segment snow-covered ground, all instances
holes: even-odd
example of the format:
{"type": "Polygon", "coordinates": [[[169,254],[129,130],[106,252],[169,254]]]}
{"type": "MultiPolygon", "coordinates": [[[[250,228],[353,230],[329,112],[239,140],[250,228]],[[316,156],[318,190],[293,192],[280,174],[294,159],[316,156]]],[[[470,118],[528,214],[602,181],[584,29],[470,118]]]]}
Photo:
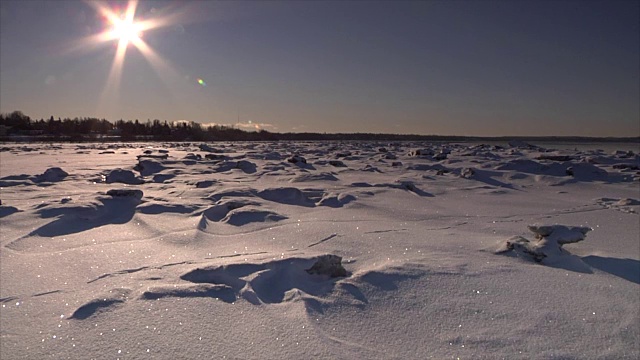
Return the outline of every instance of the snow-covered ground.
{"type": "Polygon", "coordinates": [[[360,359],[577,358],[638,359],[640,348],[640,156],[632,152],[548,150],[519,143],[512,147],[452,144],[347,142],[343,143],[273,143],[35,144],[0,144],[0,359],[185,359],[208,358],[249,359],[360,359]],[[332,277],[309,271],[321,255],[340,255],[347,276],[332,277]]]}

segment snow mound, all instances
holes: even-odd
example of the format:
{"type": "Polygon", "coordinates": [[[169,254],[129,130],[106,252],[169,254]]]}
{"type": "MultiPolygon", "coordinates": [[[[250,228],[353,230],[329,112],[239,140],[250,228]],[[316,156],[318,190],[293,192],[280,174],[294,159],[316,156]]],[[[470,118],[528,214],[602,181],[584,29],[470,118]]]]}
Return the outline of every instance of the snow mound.
{"type": "Polygon", "coordinates": [[[38,175],[33,178],[33,181],[37,183],[42,182],[56,182],[61,181],[69,175],[67,172],[58,167],[48,168],[43,174],[38,175]]]}
{"type": "Polygon", "coordinates": [[[539,262],[546,260],[552,260],[568,253],[562,249],[562,245],[578,242],[584,240],[588,232],[592,230],[590,227],[583,227],[559,225],[531,225],[527,228],[535,234],[535,240],[529,240],[520,236],[513,237],[501,244],[496,253],[514,252],[519,256],[539,262]]]}
{"type": "Polygon", "coordinates": [[[157,173],[165,169],[165,167],[160,162],[153,160],[147,159],[139,160],[138,164],[134,168],[134,170],[139,171],[142,176],[146,176],[157,173]]]}
{"type": "Polygon", "coordinates": [[[249,200],[239,199],[240,200],[222,201],[218,204],[204,211],[197,229],[207,232],[215,227],[214,223],[223,223],[235,226],[241,226],[253,223],[275,222],[287,219],[287,217],[283,215],[267,210],[260,209],[257,205],[261,204],[249,200]]]}
{"type": "Polygon", "coordinates": [[[206,152],[215,153],[222,153],[223,151],[219,149],[215,148],[212,147],[206,144],[200,144],[199,147],[199,149],[206,152]]]}
{"type": "Polygon", "coordinates": [[[622,212],[629,213],[636,213],[640,211],[640,200],[635,199],[631,198],[620,198],[622,199],[614,198],[600,198],[596,199],[596,203],[608,209],[614,209],[622,212]]]}
{"type": "Polygon", "coordinates": [[[352,195],[343,193],[336,194],[332,193],[326,193],[317,204],[319,206],[326,206],[336,208],[342,207],[347,204],[351,202],[356,200],[356,197],[352,195]]]}
{"type": "Polygon", "coordinates": [[[105,177],[104,182],[109,183],[121,183],[133,185],[143,184],[145,180],[135,175],[132,171],[128,170],[120,169],[115,169],[110,171],[109,171],[105,177]]]}
{"type": "Polygon", "coordinates": [[[256,172],[257,168],[256,164],[245,160],[241,160],[239,161],[225,161],[221,162],[215,170],[217,172],[225,172],[230,171],[236,169],[242,170],[245,174],[252,174],[256,172]]]}
{"type": "MultiPolygon", "coordinates": [[[[140,204],[142,196],[142,190],[114,189],[108,192],[108,196],[98,196],[93,200],[85,203],[75,204],[68,202],[63,204],[55,203],[44,203],[36,212],[40,219],[53,219],[30,231],[30,237],[17,239],[8,245],[16,250],[27,250],[33,247],[26,244],[37,245],[37,239],[32,236],[51,237],[73,234],[112,224],[124,224],[130,221],[135,214],[136,206],[140,204]]],[[[64,243],[52,242],[51,246],[64,246],[64,243]]]]}
{"type": "MultiPolygon", "coordinates": [[[[333,289],[336,283],[327,275],[310,274],[307,270],[314,268],[314,264],[323,259],[341,259],[334,255],[324,255],[316,258],[291,258],[280,260],[274,260],[263,263],[244,263],[198,268],[184,274],[179,278],[194,283],[205,283],[220,286],[226,286],[232,289],[238,298],[242,298],[255,305],[280,303],[310,296],[314,297],[328,295],[333,289]]],[[[346,271],[341,276],[346,276],[346,271]]]]}
{"type": "Polygon", "coordinates": [[[244,206],[258,204],[250,201],[244,200],[231,201],[227,200],[228,201],[221,201],[216,205],[208,209],[203,212],[203,217],[209,220],[214,221],[220,221],[231,211],[240,208],[244,206]]]}
{"type": "Polygon", "coordinates": [[[307,161],[304,157],[297,155],[293,155],[286,160],[289,162],[295,164],[306,164],[307,162],[307,161]]]}
{"type": "Polygon", "coordinates": [[[313,265],[313,266],[305,271],[310,274],[327,275],[333,278],[336,277],[343,277],[347,276],[347,271],[342,265],[342,257],[335,255],[321,255],[318,259],[313,265]]]}

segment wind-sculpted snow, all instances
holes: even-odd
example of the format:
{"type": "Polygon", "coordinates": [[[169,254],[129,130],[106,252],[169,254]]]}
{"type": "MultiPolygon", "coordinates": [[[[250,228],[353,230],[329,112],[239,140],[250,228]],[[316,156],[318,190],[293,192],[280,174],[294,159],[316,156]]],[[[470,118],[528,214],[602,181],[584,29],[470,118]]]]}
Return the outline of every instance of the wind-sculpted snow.
{"type": "Polygon", "coordinates": [[[115,169],[108,172],[104,177],[104,182],[109,184],[114,183],[121,183],[133,185],[138,185],[144,183],[144,179],[135,175],[132,170],[119,169],[115,169]]]}
{"type": "Polygon", "coordinates": [[[113,289],[106,294],[90,301],[77,308],[70,317],[71,319],[84,320],[101,314],[102,313],[112,311],[116,308],[124,303],[131,291],[128,289],[113,289]]]}
{"type": "Polygon", "coordinates": [[[321,296],[331,292],[335,284],[328,276],[324,277],[320,275],[315,276],[305,271],[313,266],[315,259],[289,258],[288,259],[256,264],[242,264],[196,269],[181,276],[181,279],[196,283],[207,283],[221,285],[226,285],[233,289],[237,296],[255,305],[279,303],[285,301],[290,300],[294,293],[315,296],[321,296]]]}
{"type": "Polygon", "coordinates": [[[288,181],[293,183],[300,182],[305,182],[322,181],[320,182],[329,181],[336,181],[340,180],[333,174],[331,173],[321,173],[317,174],[305,174],[297,175],[288,181]]]}
{"type": "Polygon", "coordinates": [[[73,203],[58,205],[46,205],[38,209],[36,212],[42,219],[54,218],[54,220],[40,227],[33,230],[29,235],[35,235],[43,237],[52,237],[71,234],[85,231],[93,228],[111,224],[123,224],[131,220],[135,212],[135,208],[140,202],[142,196],[142,192],[138,190],[131,195],[119,195],[123,192],[118,192],[113,196],[98,196],[95,201],[90,202],[86,204],[77,205],[73,203]]]}
{"type": "Polygon", "coordinates": [[[631,198],[624,198],[620,199],[612,198],[607,198],[603,198],[597,199],[597,203],[608,209],[616,209],[616,210],[628,213],[638,213],[638,209],[640,209],[640,200],[631,198]]]}
{"type": "Polygon", "coordinates": [[[58,167],[54,167],[46,170],[43,174],[35,176],[33,179],[34,182],[56,182],[61,181],[66,178],[69,174],[60,168],[58,167]]]}
{"type": "Polygon", "coordinates": [[[287,217],[274,212],[260,209],[249,205],[250,206],[244,206],[240,208],[227,208],[223,216],[220,220],[215,220],[218,216],[216,209],[209,209],[209,212],[205,211],[205,212],[198,228],[206,232],[211,227],[211,221],[216,221],[235,226],[242,226],[251,223],[260,222],[258,223],[271,222],[275,222],[287,219],[287,217]],[[206,214],[210,214],[216,216],[211,220],[206,214]]]}
{"type": "Polygon", "coordinates": [[[528,257],[538,262],[558,260],[557,258],[568,253],[561,248],[564,245],[578,242],[584,240],[588,232],[592,230],[590,227],[584,227],[557,225],[532,225],[527,227],[535,236],[535,240],[529,240],[519,236],[509,239],[498,251],[498,253],[513,251],[520,256],[528,257]]]}
{"type": "Polygon", "coordinates": [[[140,160],[134,168],[137,171],[139,171],[141,176],[148,176],[160,172],[166,168],[159,162],[155,160],[145,159],[144,160],[140,160]]]}
{"type": "Polygon", "coordinates": [[[527,226],[535,236],[532,240],[519,236],[515,236],[501,243],[496,253],[501,254],[508,254],[512,253],[521,258],[534,261],[541,264],[581,273],[591,274],[595,271],[602,271],[640,285],[640,260],[625,258],[615,258],[592,255],[581,257],[573,254],[565,249],[564,245],[576,243],[585,240],[587,233],[594,229],[588,227],[557,225],[527,226]]]}
{"type": "Polygon", "coordinates": [[[522,142],[498,144],[403,142],[279,142],[204,143],[200,142],[163,143],[4,144],[0,153],[0,358],[150,358],[335,359],[510,358],[635,359],[640,357],[640,243],[640,157],[636,146],[602,150],[543,147],[522,142]]]}
{"type": "Polygon", "coordinates": [[[265,200],[290,205],[313,207],[315,204],[311,201],[306,193],[297,188],[281,188],[271,188],[259,191],[255,195],[265,200]]]}
{"type": "Polygon", "coordinates": [[[342,193],[337,194],[331,193],[326,193],[317,203],[317,205],[322,206],[326,206],[334,208],[338,208],[350,203],[356,200],[356,196],[350,194],[342,193]]]}
{"type": "MultiPolygon", "coordinates": [[[[151,285],[137,289],[123,288],[115,288],[83,303],[74,310],[69,319],[77,321],[96,321],[110,314],[116,316],[139,301],[199,298],[231,304],[243,301],[249,304],[262,306],[286,303],[301,303],[308,314],[322,313],[336,306],[350,305],[364,310],[369,302],[366,294],[368,287],[372,286],[383,291],[396,291],[400,282],[417,279],[429,273],[420,268],[406,269],[400,267],[366,271],[353,275],[339,265],[340,257],[333,255],[323,255],[308,258],[291,257],[286,259],[251,263],[233,263],[226,265],[214,265],[195,268],[183,274],[171,284],[164,278],[164,284],[151,285]],[[338,260],[337,275],[333,276],[333,272],[323,272],[319,266],[324,260],[338,260]]],[[[153,270],[148,267],[119,272],[123,274],[128,274],[153,270]]],[[[105,279],[109,273],[95,280],[105,279]]],[[[12,301],[16,298],[9,298],[5,301],[12,301]]]]}
{"type": "Polygon", "coordinates": [[[0,206],[0,218],[7,216],[20,211],[18,209],[12,206],[0,206]]]}
{"type": "Polygon", "coordinates": [[[35,183],[41,186],[51,185],[54,183],[62,181],[70,175],[68,173],[59,167],[53,167],[47,169],[44,173],[33,176],[30,176],[25,174],[12,176],[8,176],[0,178],[0,187],[7,187],[21,185],[29,185],[35,183]]]}

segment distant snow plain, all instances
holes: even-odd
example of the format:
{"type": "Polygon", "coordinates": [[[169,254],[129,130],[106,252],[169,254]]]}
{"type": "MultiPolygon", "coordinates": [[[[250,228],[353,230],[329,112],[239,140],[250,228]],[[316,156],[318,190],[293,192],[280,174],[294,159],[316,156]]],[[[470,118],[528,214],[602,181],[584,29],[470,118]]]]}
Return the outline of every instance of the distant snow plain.
{"type": "Polygon", "coordinates": [[[508,146],[406,142],[260,142],[226,143],[0,144],[0,359],[292,359],[313,358],[336,359],[640,359],[640,158],[638,151],[552,150],[518,142],[508,146]],[[515,251],[513,240],[534,245],[549,228],[581,230],[571,244],[561,241],[553,255],[531,256],[531,250],[515,251]],[[348,275],[333,278],[306,272],[322,254],[339,255],[348,275]]]}

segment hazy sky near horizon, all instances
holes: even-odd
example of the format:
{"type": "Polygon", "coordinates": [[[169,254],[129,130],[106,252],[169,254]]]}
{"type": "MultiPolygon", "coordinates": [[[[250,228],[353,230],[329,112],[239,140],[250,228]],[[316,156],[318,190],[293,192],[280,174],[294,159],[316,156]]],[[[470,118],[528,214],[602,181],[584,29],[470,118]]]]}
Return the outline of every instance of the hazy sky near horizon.
{"type": "MultiPolygon", "coordinates": [[[[524,135],[640,136],[640,9],[638,1],[332,1],[249,2],[231,1],[139,1],[135,18],[152,20],[172,16],[170,24],[142,32],[141,39],[158,55],[149,61],[142,50],[129,43],[124,58],[119,85],[110,74],[118,40],[81,45],[80,39],[110,29],[110,25],[91,5],[81,1],[1,0],[0,5],[0,112],[20,110],[33,118],[66,117],[98,117],[114,121],[120,119],[182,120],[224,124],[242,123],[278,132],[368,132],[490,136],[524,135]]],[[[105,4],[115,11],[123,11],[127,2],[109,1],[105,4]]]]}

